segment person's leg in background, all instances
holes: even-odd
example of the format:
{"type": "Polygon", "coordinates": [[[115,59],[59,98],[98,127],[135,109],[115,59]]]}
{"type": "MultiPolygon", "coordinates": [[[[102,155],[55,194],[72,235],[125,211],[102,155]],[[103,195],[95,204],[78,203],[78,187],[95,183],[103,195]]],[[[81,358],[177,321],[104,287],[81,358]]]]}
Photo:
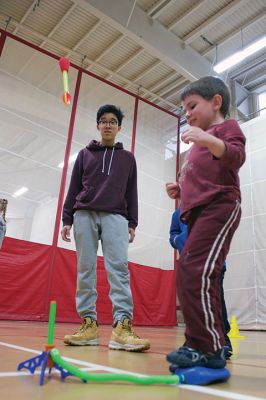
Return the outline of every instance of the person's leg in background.
{"type": "Polygon", "coordinates": [[[113,317],[114,322],[122,320],[126,318],[132,321],[133,317],[133,303],[130,285],[130,275],[128,267],[128,247],[129,243],[128,226],[128,222],[125,217],[118,214],[113,214],[102,212],[100,212],[101,226],[102,231],[101,234],[102,247],[108,281],[110,286],[110,298],[112,302],[113,317]]]}
{"type": "Polygon", "coordinates": [[[229,324],[227,311],[224,294],[224,289],[223,284],[224,280],[224,276],[226,269],[226,263],[225,261],[221,272],[220,283],[221,296],[222,316],[224,328],[224,335],[225,343],[224,341],[225,358],[229,360],[233,353],[232,345],[229,337],[228,334],[230,330],[230,324],[229,324]]]}
{"type": "Polygon", "coordinates": [[[71,335],[66,335],[64,338],[64,343],[70,345],[98,345],[98,329],[96,307],[97,294],[96,285],[97,252],[100,233],[100,220],[97,212],[86,210],[78,210],[74,215],[74,234],[77,252],[78,264],[77,286],[76,295],[76,303],[77,311],[83,320],[82,324],[78,331],[71,335]]]}

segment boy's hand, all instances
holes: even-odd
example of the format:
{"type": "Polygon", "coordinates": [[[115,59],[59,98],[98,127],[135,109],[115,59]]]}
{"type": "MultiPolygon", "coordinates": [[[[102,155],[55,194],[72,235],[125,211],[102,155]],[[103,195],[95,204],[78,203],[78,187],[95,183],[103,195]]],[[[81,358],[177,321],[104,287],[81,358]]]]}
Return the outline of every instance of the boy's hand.
{"type": "Polygon", "coordinates": [[[62,239],[63,240],[67,242],[71,242],[70,235],[71,225],[67,225],[63,226],[63,227],[61,231],[61,235],[62,239]]]}
{"type": "Polygon", "coordinates": [[[196,127],[190,127],[188,130],[183,133],[181,138],[184,143],[188,144],[191,142],[199,146],[206,147],[208,147],[208,143],[209,141],[212,137],[213,136],[204,131],[200,128],[196,127]]]}
{"type": "Polygon", "coordinates": [[[212,154],[214,156],[218,159],[222,157],[226,149],[226,147],[224,141],[204,131],[200,128],[196,127],[190,127],[189,129],[182,134],[182,141],[183,141],[188,144],[190,142],[191,142],[199,146],[208,148],[208,149],[212,154]]]}
{"type": "Polygon", "coordinates": [[[169,197],[173,199],[180,197],[180,188],[178,183],[176,182],[174,183],[166,183],[166,191],[169,197]]]}
{"type": "Polygon", "coordinates": [[[134,241],[135,235],[135,230],[132,228],[128,228],[129,236],[129,243],[132,243],[134,241]]]}

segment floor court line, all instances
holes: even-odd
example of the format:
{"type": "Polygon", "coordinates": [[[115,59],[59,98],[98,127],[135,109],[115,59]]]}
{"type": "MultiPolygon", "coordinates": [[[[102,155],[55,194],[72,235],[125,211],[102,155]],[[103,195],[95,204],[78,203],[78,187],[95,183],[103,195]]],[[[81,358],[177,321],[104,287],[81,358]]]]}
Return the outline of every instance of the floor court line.
{"type": "MultiPolygon", "coordinates": [[[[215,389],[205,386],[189,385],[181,385],[179,388],[192,391],[200,393],[204,393],[208,395],[213,395],[217,397],[222,397],[226,399],[235,400],[265,400],[265,398],[246,395],[239,393],[232,392],[215,389]]],[[[107,367],[102,365],[95,364],[80,360],[72,358],[66,357],[62,357],[67,361],[89,368],[93,368],[97,370],[122,373],[129,374],[136,376],[144,376],[146,375],[136,373],[129,371],[107,367]]],[[[24,347],[11,344],[4,342],[0,342],[0,346],[2,346],[36,354],[40,354],[40,351],[24,347]]],[[[14,371],[10,376],[16,376],[14,371]]],[[[32,375],[27,373],[24,375],[32,375]]],[[[6,373],[2,373],[1,375],[6,373]]],[[[21,373],[18,374],[21,375],[21,373]]]]}
{"type": "MultiPolygon", "coordinates": [[[[94,370],[108,371],[108,372],[130,374],[136,376],[147,376],[145,375],[123,370],[109,367],[80,360],[68,357],[63,356],[64,360],[65,360],[72,363],[84,366],[90,368],[94,368],[94,370]]],[[[14,345],[4,342],[0,342],[0,345],[18,350],[19,350],[36,354],[39,354],[43,351],[39,351],[20,346],[14,345]]]]}
{"type": "MultiPolygon", "coordinates": [[[[0,378],[9,377],[26,376],[32,376],[31,372],[27,371],[19,371],[15,372],[0,372],[0,378]]],[[[81,368],[79,369],[85,372],[92,372],[97,371],[99,370],[92,367],[84,367],[86,368],[81,368]]],[[[37,370],[33,373],[40,376],[41,372],[42,371],[37,370]]],[[[59,374],[61,373],[57,370],[54,370],[53,373],[59,374]]]]}

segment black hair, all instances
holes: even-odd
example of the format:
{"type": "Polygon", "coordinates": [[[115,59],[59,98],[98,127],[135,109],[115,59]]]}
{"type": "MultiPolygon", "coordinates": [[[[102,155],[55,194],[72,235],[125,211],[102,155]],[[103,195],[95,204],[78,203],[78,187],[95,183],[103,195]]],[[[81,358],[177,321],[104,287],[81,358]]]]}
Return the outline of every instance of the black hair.
{"type": "Polygon", "coordinates": [[[97,124],[99,124],[100,118],[101,118],[103,114],[109,113],[113,113],[117,118],[118,122],[118,126],[121,126],[124,115],[121,110],[121,109],[114,105],[107,104],[100,107],[97,112],[97,118],[96,116],[97,121],[97,124]]]}
{"type": "Polygon", "coordinates": [[[0,212],[2,212],[3,217],[6,222],[5,214],[6,216],[6,210],[8,202],[8,200],[6,199],[0,199],[0,212]]]}
{"type": "Polygon", "coordinates": [[[194,94],[198,95],[202,97],[207,100],[211,100],[215,95],[219,94],[222,98],[222,105],[220,110],[224,117],[229,115],[230,99],[230,94],[229,90],[227,86],[222,79],[212,76],[206,76],[196,81],[191,83],[185,87],[181,94],[181,102],[188,96],[194,94]]]}

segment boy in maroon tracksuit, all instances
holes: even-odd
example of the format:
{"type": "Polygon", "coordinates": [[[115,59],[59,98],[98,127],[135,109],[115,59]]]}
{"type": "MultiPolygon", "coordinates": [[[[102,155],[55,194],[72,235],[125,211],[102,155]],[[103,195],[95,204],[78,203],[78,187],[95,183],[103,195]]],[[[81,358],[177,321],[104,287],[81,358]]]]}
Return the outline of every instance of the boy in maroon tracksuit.
{"type": "Polygon", "coordinates": [[[186,143],[193,143],[182,169],[179,182],[166,184],[167,193],[172,198],[181,198],[181,220],[188,225],[188,238],[178,263],[177,274],[177,286],[179,298],[186,325],[185,342],[183,346],[167,355],[167,360],[176,366],[183,368],[197,366],[213,368],[223,368],[226,364],[223,352],[224,338],[223,323],[221,314],[220,277],[224,261],[229,251],[230,244],[235,231],[239,225],[241,214],[240,202],[241,198],[238,172],[245,160],[245,138],[237,122],[231,119],[225,120],[230,104],[230,93],[222,80],[216,77],[208,76],[190,84],[185,88],[181,96],[185,116],[191,128],[182,134],[182,140],[186,143]]]}

